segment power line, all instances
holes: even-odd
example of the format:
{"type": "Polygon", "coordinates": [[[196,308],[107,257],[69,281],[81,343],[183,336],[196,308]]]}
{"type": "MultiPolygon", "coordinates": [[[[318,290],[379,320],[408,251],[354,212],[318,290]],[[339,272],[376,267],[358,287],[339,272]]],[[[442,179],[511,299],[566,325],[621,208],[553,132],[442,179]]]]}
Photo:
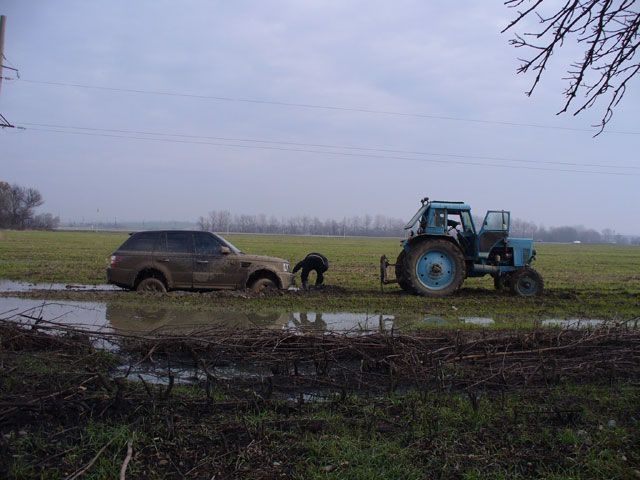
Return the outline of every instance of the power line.
{"type": "Polygon", "coordinates": [[[581,163],[538,160],[528,160],[506,157],[500,157],[476,155],[470,155],[434,152],[415,151],[387,148],[381,148],[310,143],[280,141],[259,139],[237,138],[166,133],[168,132],[154,132],[118,129],[110,129],[63,125],[19,122],[23,125],[61,129],[70,129],[95,132],[103,132],[133,135],[145,135],[157,137],[169,137],[237,142],[292,146],[297,147],[328,148],[342,150],[367,151],[371,152],[415,155],[482,160],[533,164],[537,164],[614,169],[625,169],[640,170],[639,166],[606,165],[600,164],[585,164],[581,163]]]}
{"type": "MultiPolygon", "coordinates": [[[[235,102],[286,107],[360,113],[418,118],[462,122],[491,125],[509,126],[594,133],[597,132],[597,128],[589,129],[546,125],[504,121],[477,119],[417,113],[330,105],[324,105],[305,103],[297,103],[235,97],[204,95],[165,91],[156,91],[137,89],[121,88],[72,83],[30,80],[22,78],[20,81],[33,84],[65,87],[69,87],[117,92],[189,98],[230,102],[235,102]]],[[[606,133],[629,135],[640,135],[640,132],[632,131],[625,131],[605,130],[606,133]]]]}
{"type": "Polygon", "coordinates": [[[531,170],[540,171],[547,171],[561,173],[575,173],[620,176],[640,176],[640,174],[604,171],[595,171],[571,169],[558,169],[539,167],[509,165],[453,160],[441,160],[384,155],[378,155],[359,153],[339,152],[327,150],[314,150],[298,148],[291,148],[262,145],[250,145],[219,143],[190,140],[169,139],[161,138],[140,137],[102,133],[58,130],[43,128],[32,128],[27,131],[34,131],[88,136],[137,140],[171,143],[205,145],[231,148],[254,149],[259,149],[273,151],[280,151],[338,156],[357,158],[367,158],[432,163],[448,165],[453,164],[459,165],[531,170]]]}

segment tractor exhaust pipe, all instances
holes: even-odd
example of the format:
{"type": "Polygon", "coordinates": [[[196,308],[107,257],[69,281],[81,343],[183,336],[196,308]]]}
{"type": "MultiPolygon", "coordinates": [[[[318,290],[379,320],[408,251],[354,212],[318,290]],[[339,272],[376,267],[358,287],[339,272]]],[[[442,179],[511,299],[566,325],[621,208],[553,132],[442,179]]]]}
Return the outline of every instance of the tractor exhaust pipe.
{"type": "Polygon", "coordinates": [[[492,273],[499,273],[500,271],[500,267],[491,265],[475,264],[473,266],[473,270],[476,272],[487,273],[491,274],[492,273]]]}

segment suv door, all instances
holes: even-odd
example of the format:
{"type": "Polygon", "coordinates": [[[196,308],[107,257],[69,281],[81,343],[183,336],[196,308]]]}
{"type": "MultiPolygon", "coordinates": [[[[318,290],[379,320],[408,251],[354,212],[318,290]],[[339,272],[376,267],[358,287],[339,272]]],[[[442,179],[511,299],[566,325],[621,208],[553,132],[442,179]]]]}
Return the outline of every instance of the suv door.
{"type": "Polygon", "coordinates": [[[193,251],[194,253],[192,232],[171,231],[163,234],[161,240],[159,247],[154,253],[154,261],[159,269],[168,273],[169,288],[185,288],[190,289],[193,285],[193,268],[194,262],[193,251]]]}
{"type": "Polygon", "coordinates": [[[216,236],[206,232],[194,232],[195,248],[193,284],[194,288],[237,288],[243,286],[243,273],[238,256],[230,251],[216,236]]]}

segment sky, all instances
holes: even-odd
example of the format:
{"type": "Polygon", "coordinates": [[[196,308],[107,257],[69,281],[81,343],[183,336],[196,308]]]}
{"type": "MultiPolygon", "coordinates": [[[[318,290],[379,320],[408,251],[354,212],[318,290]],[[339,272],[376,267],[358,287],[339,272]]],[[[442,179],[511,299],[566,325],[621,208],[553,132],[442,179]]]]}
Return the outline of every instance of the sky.
{"type": "MultiPolygon", "coordinates": [[[[593,137],[606,105],[602,101],[581,115],[563,114],[566,68],[581,56],[581,50],[569,41],[557,53],[532,97],[525,95],[534,77],[515,73],[525,52],[508,45],[513,34],[500,32],[516,14],[499,1],[469,0],[464,2],[409,0],[271,0],[267,1],[61,0],[0,0],[0,14],[6,16],[4,51],[5,65],[18,69],[20,78],[1,82],[0,113],[17,128],[0,129],[0,180],[38,189],[46,202],[38,211],[55,214],[63,221],[194,221],[213,210],[286,218],[305,215],[326,219],[379,214],[409,220],[423,198],[468,202],[477,217],[489,209],[511,210],[512,216],[544,226],[577,226],[640,235],[640,123],[640,81],[635,78],[604,133],[593,137]]],[[[15,78],[15,72],[6,69],[3,76],[15,78]]]]}

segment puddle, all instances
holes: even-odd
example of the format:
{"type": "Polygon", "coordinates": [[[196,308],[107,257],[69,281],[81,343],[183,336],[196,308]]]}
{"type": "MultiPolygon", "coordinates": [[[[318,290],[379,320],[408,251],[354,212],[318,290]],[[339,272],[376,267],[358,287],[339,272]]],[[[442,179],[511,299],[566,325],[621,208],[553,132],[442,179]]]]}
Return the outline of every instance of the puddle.
{"type": "Polygon", "coordinates": [[[609,322],[595,318],[568,318],[564,319],[556,318],[551,318],[542,321],[541,324],[544,327],[558,327],[570,330],[576,330],[586,328],[597,328],[609,323],[613,325],[617,322],[609,322]]]}
{"type": "Polygon", "coordinates": [[[445,326],[449,325],[450,322],[446,319],[442,317],[427,315],[420,319],[420,323],[422,324],[436,327],[441,326],[445,326]]]}
{"type": "Polygon", "coordinates": [[[346,312],[331,313],[313,312],[298,312],[290,314],[290,319],[284,327],[285,329],[303,332],[307,331],[314,332],[343,332],[370,333],[391,331],[393,329],[395,317],[391,315],[375,315],[361,314],[346,312]]]}
{"type": "MultiPolygon", "coordinates": [[[[117,340],[111,334],[121,335],[146,333],[183,334],[196,331],[206,333],[206,329],[237,329],[270,328],[302,335],[306,333],[341,333],[357,335],[392,332],[405,326],[426,325],[437,327],[454,326],[458,324],[474,325],[480,328],[496,325],[494,318],[470,316],[453,319],[429,315],[408,315],[372,314],[349,312],[293,312],[271,313],[221,311],[203,311],[157,305],[134,306],[112,302],[50,301],[9,297],[0,297],[0,320],[14,321],[28,325],[59,326],[81,329],[86,332],[96,332],[96,347],[111,350],[118,350],[117,340]]],[[[206,374],[189,359],[170,358],[165,361],[139,363],[130,357],[117,370],[117,374],[157,384],[167,384],[171,375],[172,381],[180,383],[200,383],[208,381],[206,374]]],[[[259,383],[276,375],[270,369],[259,365],[241,364],[209,365],[210,373],[220,380],[237,380],[259,383]]],[[[570,319],[545,319],[540,322],[541,326],[567,329],[596,328],[607,324],[616,325],[624,324],[632,328],[640,328],[640,319],[618,322],[595,319],[574,318],[570,319]]],[[[317,366],[310,361],[296,366],[296,375],[312,377],[317,366]]],[[[320,391],[302,392],[302,401],[322,401],[327,393],[320,391]]],[[[6,288],[9,283],[15,288],[23,288],[24,283],[0,282],[0,289],[6,288]]],[[[38,286],[31,285],[32,290],[38,286]]]]}
{"type": "Polygon", "coordinates": [[[50,291],[120,291],[122,289],[114,285],[86,285],[76,284],[48,283],[36,284],[32,283],[7,280],[0,280],[0,293],[26,292],[33,291],[39,291],[43,290],[50,291]]]}
{"type": "Polygon", "coordinates": [[[36,323],[49,324],[60,324],[92,331],[99,331],[110,330],[105,321],[105,304],[97,302],[83,302],[67,301],[55,302],[8,297],[0,299],[0,320],[13,320],[21,323],[32,324],[36,323]]]}
{"type": "Polygon", "coordinates": [[[281,329],[300,332],[355,332],[359,333],[391,331],[394,326],[394,315],[374,315],[345,312],[330,313],[318,312],[295,312],[273,313],[192,310],[162,306],[147,306],[141,307],[105,302],[61,301],[49,301],[8,297],[0,297],[0,319],[30,324],[56,324],[75,327],[94,332],[140,333],[180,331],[211,328],[228,328],[235,329],[268,328],[281,329]]]}
{"type": "Polygon", "coordinates": [[[487,326],[494,325],[496,321],[492,318],[484,317],[459,317],[459,321],[462,323],[480,326],[487,326]]]}

